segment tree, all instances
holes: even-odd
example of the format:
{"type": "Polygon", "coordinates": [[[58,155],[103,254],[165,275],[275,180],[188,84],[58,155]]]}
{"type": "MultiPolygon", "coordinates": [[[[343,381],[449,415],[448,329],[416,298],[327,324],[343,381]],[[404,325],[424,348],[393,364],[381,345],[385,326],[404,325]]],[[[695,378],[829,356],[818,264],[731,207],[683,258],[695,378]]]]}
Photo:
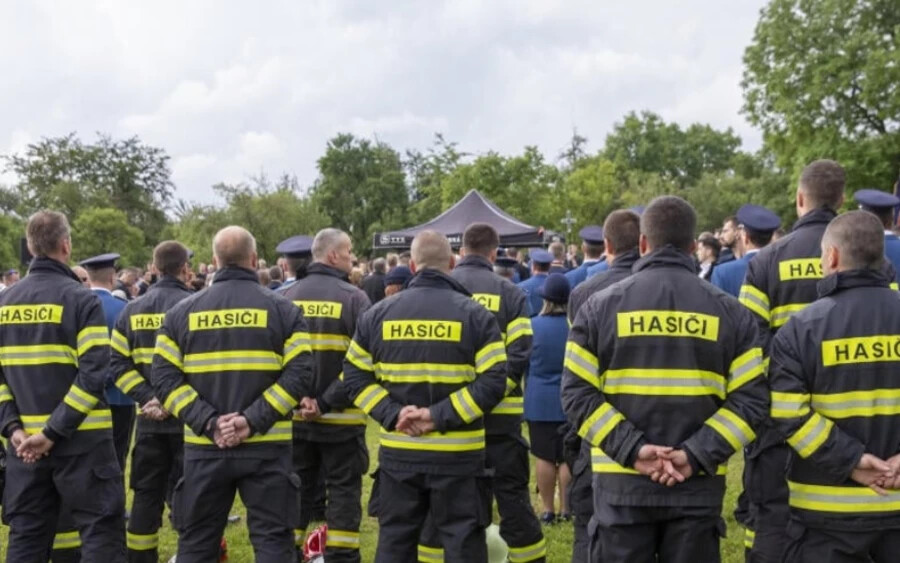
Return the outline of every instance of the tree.
{"type": "Polygon", "coordinates": [[[441,210],[442,201],[441,192],[441,183],[445,177],[452,173],[468,154],[457,150],[458,143],[446,141],[441,133],[436,133],[434,143],[425,154],[416,149],[407,149],[403,164],[407,179],[410,198],[413,203],[409,220],[416,223],[423,222],[437,215],[441,210]]]}
{"type": "Polygon", "coordinates": [[[82,211],[72,224],[73,258],[77,261],[108,252],[120,253],[122,265],[143,266],[151,256],[144,244],[143,233],[136,227],[130,224],[128,217],[121,210],[109,208],[93,208],[82,211]]]}
{"type": "Polygon", "coordinates": [[[7,269],[20,267],[20,241],[24,234],[24,225],[20,220],[14,217],[6,215],[0,215],[0,271],[6,271],[7,269]]]}
{"type": "Polygon", "coordinates": [[[579,158],[579,165],[562,179],[562,188],[566,209],[571,210],[578,226],[583,226],[591,224],[602,224],[606,216],[617,208],[619,197],[619,184],[615,166],[612,162],[601,157],[579,158]]]}
{"type": "Polygon", "coordinates": [[[350,134],[340,134],[328,141],[325,154],[318,160],[319,177],[312,189],[313,200],[329,219],[331,225],[349,233],[360,253],[366,255],[370,253],[375,228],[395,228],[404,226],[409,202],[403,167],[399,154],[384,142],[356,138],[350,134]]]}
{"type": "Polygon", "coordinates": [[[752,123],[762,128],[766,145],[776,155],[778,164],[796,173],[808,162],[817,158],[834,158],[846,167],[850,191],[863,187],[890,187],[900,171],[900,4],[894,0],[772,0],[762,11],[751,42],[744,54],[744,112],[752,123]]]}

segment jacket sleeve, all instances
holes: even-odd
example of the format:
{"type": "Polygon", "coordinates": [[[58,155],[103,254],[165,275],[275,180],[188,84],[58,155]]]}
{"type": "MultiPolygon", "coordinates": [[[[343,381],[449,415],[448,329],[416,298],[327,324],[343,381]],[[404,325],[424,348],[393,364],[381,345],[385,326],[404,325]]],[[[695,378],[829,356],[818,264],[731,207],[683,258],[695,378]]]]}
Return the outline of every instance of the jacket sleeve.
{"type": "Polygon", "coordinates": [[[109,331],[99,298],[92,294],[81,303],[76,316],[76,353],[78,360],[76,378],[62,401],[53,411],[43,433],[53,440],[70,437],[102,400],[107,379],[110,358],[109,331]]]}
{"type": "Polygon", "coordinates": [[[281,374],[276,381],[245,409],[243,413],[255,433],[265,434],[277,420],[286,418],[302,397],[311,395],[313,387],[313,367],[312,352],[307,324],[299,308],[292,305],[285,304],[279,314],[287,320],[287,337],[283,344],[282,360],[283,368],[281,374]]]}
{"type": "Polygon", "coordinates": [[[385,388],[377,383],[375,376],[373,356],[370,350],[371,332],[374,328],[374,320],[369,310],[358,322],[356,332],[345,357],[342,379],[346,393],[355,405],[378,422],[385,429],[390,431],[394,430],[400,411],[404,406],[393,398],[385,388]]]}
{"type": "Polygon", "coordinates": [[[508,376],[516,386],[520,384],[525,374],[528,370],[531,353],[533,336],[527,302],[521,290],[509,291],[512,295],[509,322],[505,328],[505,338],[508,376]]]}
{"type": "Polygon", "coordinates": [[[178,340],[179,315],[168,313],[156,337],[151,374],[151,381],[158,398],[168,412],[185,423],[197,435],[209,435],[206,427],[210,419],[218,415],[217,411],[198,394],[196,390],[187,383],[183,369],[183,355],[178,340]]]}
{"type": "Polygon", "coordinates": [[[10,388],[7,383],[1,367],[0,368],[0,429],[4,437],[8,437],[9,432],[15,425],[21,427],[21,419],[10,388]],[[14,426],[10,427],[11,423],[14,426]]]}
{"type": "Polygon", "coordinates": [[[769,379],[771,387],[771,417],[774,425],[800,457],[811,461],[821,470],[840,483],[847,479],[865,451],[865,444],[844,432],[829,419],[816,411],[811,405],[811,380],[814,376],[814,368],[805,365],[800,351],[802,347],[797,334],[798,327],[793,321],[789,321],[773,339],[772,354],[769,369],[769,379]]]}
{"type": "Polygon", "coordinates": [[[734,308],[737,314],[734,333],[738,340],[735,357],[731,361],[728,369],[725,400],[721,407],[691,436],[681,446],[691,453],[701,468],[709,475],[715,475],[719,466],[727,461],[734,454],[756,438],[756,431],[767,417],[769,406],[769,392],[766,380],[762,351],[758,344],[756,325],[749,312],[740,308],[734,308]]]}
{"type": "Polygon", "coordinates": [[[577,429],[578,435],[592,446],[601,448],[604,453],[621,465],[627,467],[633,466],[639,448],[645,442],[643,432],[638,429],[608,402],[601,390],[600,375],[603,371],[598,357],[600,345],[599,327],[595,326],[596,319],[606,318],[593,312],[592,304],[584,304],[577,314],[575,322],[571,328],[566,348],[561,388],[561,395],[563,408],[569,420],[577,429]]]}
{"type": "Polygon", "coordinates": [[[501,401],[507,392],[507,351],[494,315],[479,307],[473,314],[469,326],[478,327],[475,336],[475,353],[474,361],[476,376],[474,381],[429,408],[437,431],[441,432],[462,426],[481,418],[501,401]]]}
{"type": "Polygon", "coordinates": [[[110,338],[111,351],[110,364],[110,371],[117,387],[140,405],[144,405],[154,397],[154,391],[150,384],[141,374],[137,368],[132,352],[134,348],[133,341],[135,334],[130,330],[129,323],[130,316],[127,311],[119,316],[110,338]]]}
{"type": "Polygon", "coordinates": [[[752,313],[757,329],[758,346],[762,349],[764,357],[768,357],[771,340],[771,317],[767,273],[763,265],[763,261],[757,258],[749,262],[746,275],[739,293],[739,301],[752,313]]]}
{"type": "MultiPolygon", "coordinates": [[[[344,410],[354,405],[348,396],[343,383],[339,376],[322,394],[318,399],[320,409],[324,412],[335,410],[344,410]]],[[[366,311],[372,306],[368,296],[365,293],[359,292],[354,295],[351,301],[352,314],[351,312],[352,324],[349,328],[348,333],[351,337],[355,332],[357,322],[366,311]]]]}

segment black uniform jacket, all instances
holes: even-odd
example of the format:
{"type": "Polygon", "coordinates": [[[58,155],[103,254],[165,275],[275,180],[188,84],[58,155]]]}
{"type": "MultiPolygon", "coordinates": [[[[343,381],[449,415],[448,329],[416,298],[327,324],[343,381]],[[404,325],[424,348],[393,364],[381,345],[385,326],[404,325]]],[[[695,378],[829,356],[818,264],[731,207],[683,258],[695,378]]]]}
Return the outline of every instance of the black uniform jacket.
{"type": "Polygon", "coordinates": [[[587,279],[572,290],[568,305],[568,319],[570,324],[574,322],[577,312],[586,301],[593,295],[631,275],[633,266],[640,257],[638,250],[634,249],[620,255],[615,258],[608,269],[587,279]]]}

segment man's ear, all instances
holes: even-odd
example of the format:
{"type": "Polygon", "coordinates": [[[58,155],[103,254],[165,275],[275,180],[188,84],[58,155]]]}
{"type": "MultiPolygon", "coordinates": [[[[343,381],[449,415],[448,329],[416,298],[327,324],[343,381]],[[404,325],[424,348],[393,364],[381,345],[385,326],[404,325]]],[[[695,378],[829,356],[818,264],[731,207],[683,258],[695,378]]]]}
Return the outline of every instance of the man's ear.
{"type": "Polygon", "coordinates": [[[649,252],[649,244],[646,236],[642,233],[639,237],[639,251],[642,257],[649,252]]]}

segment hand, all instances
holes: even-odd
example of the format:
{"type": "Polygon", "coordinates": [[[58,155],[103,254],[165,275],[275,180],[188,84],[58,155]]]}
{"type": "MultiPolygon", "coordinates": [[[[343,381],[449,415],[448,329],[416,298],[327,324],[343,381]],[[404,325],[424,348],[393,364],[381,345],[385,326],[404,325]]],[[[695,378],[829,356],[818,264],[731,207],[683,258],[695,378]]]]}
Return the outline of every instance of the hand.
{"type": "Polygon", "coordinates": [[[885,461],[891,466],[894,476],[892,480],[886,480],[881,486],[886,489],[900,489],[900,454],[896,454],[885,461]]]}
{"type": "Polygon", "coordinates": [[[662,456],[669,453],[673,448],[647,444],[640,448],[634,467],[639,473],[651,477],[655,482],[659,482],[660,477],[665,470],[662,456]]]}
{"type": "Polygon", "coordinates": [[[214,431],[214,441],[218,447],[224,449],[232,446],[231,444],[234,440],[235,430],[231,422],[234,418],[238,416],[238,413],[228,413],[218,417],[214,431]]]}
{"type": "Polygon", "coordinates": [[[17,456],[21,458],[26,463],[34,463],[42,457],[47,456],[54,443],[43,432],[39,432],[29,436],[17,447],[16,452],[17,456]]]}
{"type": "Polygon", "coordinates": [[[319,409],[318,403],[316,399],[308,397],[303,397],[300,402],[300,413],[304,420],[308,421],[317,419],[321,416],[321,412],[319,409]]]}
{"type": "Polygon", "coordinates": [[[29,436],[22,428],[18,428],[12,433],[10,437],[10,441],[12,446],[17,449],[29,436]]]}
{"type": "Polygon", "coordinates": [[[851,479],[858,483],[869,487],[879,494],[884,496],[888,494],[884,487],[887,484],[893,485],[895,474],[894,470],[890,464],[871,454],[864,453],[851,474],[851,479]]]}
{"type": "Polygon", "coordinates": [[[663,459],[663,464],[666,469],[666,473],[662,476],[658,482],[667,486],[672,486],[688,479],[693,475],[693,470],[686,452],[683,450],[673,450],[662,455],[663,459]]]}
{"type": "Polygon", "coordinates": [[[434,430],[435,426],[431,416],[430,408],[420,408],[413,406],[406,406],[401,410],[396,427],[397,430],[405,433],[410,436],[417,437],[434,430]]]}
{"type": "Polygon", "coordinates": [[[154,398],[146,402],[141,408],[141,416],[153,420],[162,420],[162,408],[158,399],[154,397],[154,398]]]}

